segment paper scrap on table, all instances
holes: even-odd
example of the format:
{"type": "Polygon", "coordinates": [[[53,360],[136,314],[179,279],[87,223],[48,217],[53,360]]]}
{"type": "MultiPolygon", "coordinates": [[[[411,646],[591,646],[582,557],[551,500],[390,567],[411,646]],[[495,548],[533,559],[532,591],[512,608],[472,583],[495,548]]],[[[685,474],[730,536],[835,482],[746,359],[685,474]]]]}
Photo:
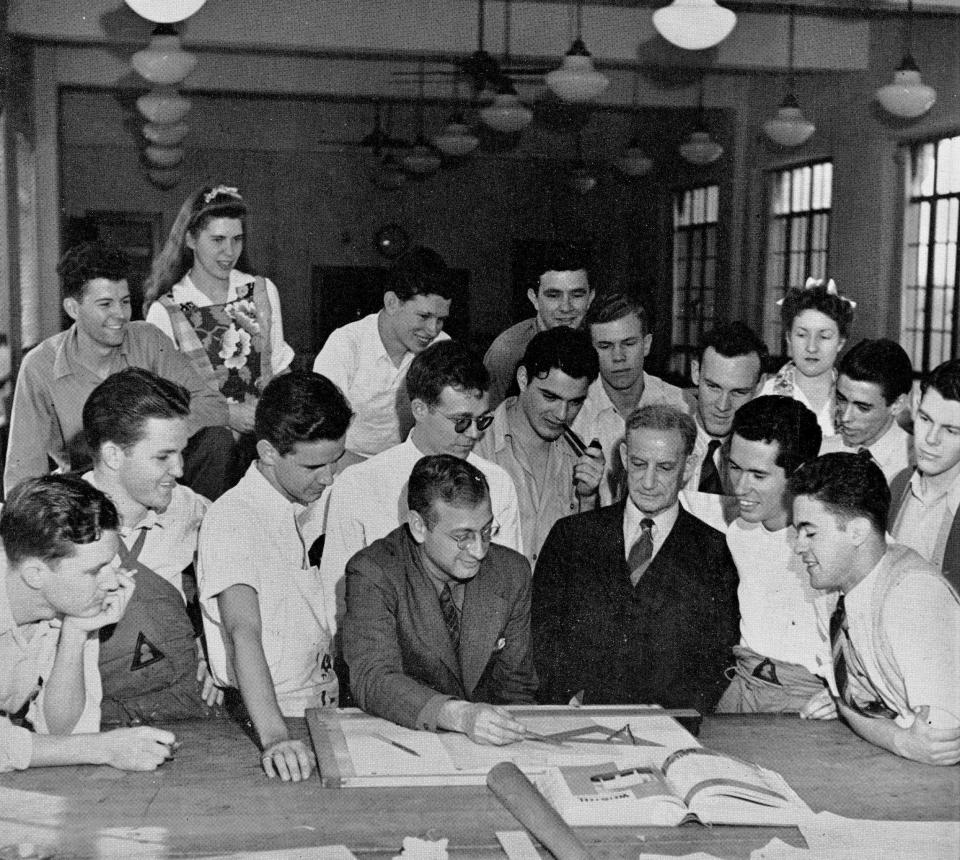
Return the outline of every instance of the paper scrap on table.
{"type": "Polygon", "coordinates": [[[401,854],[394,857],[393,860],[448,860],[448,839],[446,838],[434,841],[412,837],[404,837],[401,854]]]}
{"type": "Polygon", "coordinates": [[[750,860],[809,860],[813,856],[809,850],[791,845],[778,838],[773,838],[766,845],[751,852],[750,860]]]}
{"type": "Polygon", "coordinates": [[[823,811],[799,826],[812,854],[820,858],[848,858],[852,856],[869,857],[873,860],[902,860],[905,856],[915,860],[952,857],[960,857],[960,821],[886,821],[850,819],[823,811]]]}
{"type": "Polygon", "coordinates": [[[699,852],[683,855],[672,855],[642,852],[639,856],[640,860],[723,860],[715,855],[704,852],[699,852]]]}
{"type": "Polygon", "coordinates": [[[355,856],[345,845],[329,845],[325,846],[313,846],[284,849],[234,853],[222,855],[218,855],[210,860],[356,860],[355,856]]]}

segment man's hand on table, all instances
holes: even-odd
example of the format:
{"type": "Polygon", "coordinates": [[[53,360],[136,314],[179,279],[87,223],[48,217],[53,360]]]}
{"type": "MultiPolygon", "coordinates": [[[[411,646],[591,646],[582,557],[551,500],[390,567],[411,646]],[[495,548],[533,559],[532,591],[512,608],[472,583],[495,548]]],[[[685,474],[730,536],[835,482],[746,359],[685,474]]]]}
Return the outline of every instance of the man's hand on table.
{"type": "Polygon", "coordinates": [[[313,755],[303,741],[285,738],[266,745],[261,755],[261,762],[267,776],[271,778],[278,776],[284,781],[298,782],[309,777],[313,767],[313,755]]]}
{"type": "Polygon", "coordinates": [[[477,744],[504,745],[522,740],[526,734],[526,727],[512,717],[509,711],[501,707],[486,704],[452,700],[444,703],[441,709],[438,724],[443,728],[463,733],[477,744]]]}
{"type": "Polygon", "coordinates": [[[825,720],[832,720],[838,718],[836,702],[829,689],[825,688],[809,699],[799,711],[800,719],[825,720]]]}
{"type": "Polygon", "coordinates": [[[153,771],[165,761],[172,758],[176,735],[168,731],[148,726],[137,727],[116,729],[95,736],[103,747],[103,763],[122,770],[141,771],[153,771]]]}
{"type": "Polygon", "coordinates": [[[901,756],[923,763],[935,765],[953,765],[960,762],[960,724],[952,721],[931,720],[929,706],[914,709],[915,717],[913,724],[896,735],[895,742],[896,750],[901,756]]]}

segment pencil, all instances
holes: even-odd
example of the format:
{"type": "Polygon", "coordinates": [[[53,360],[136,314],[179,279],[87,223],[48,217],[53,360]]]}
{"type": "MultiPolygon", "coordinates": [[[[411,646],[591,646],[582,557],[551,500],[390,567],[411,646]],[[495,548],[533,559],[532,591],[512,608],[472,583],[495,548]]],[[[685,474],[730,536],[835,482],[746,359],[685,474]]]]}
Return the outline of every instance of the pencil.
{"type": "Polygon", "coordinates": [[[420,754],[415,750],[379,733],[374,733],[373,736],[380,740],[413,756],[420,757],[420,754]]]}

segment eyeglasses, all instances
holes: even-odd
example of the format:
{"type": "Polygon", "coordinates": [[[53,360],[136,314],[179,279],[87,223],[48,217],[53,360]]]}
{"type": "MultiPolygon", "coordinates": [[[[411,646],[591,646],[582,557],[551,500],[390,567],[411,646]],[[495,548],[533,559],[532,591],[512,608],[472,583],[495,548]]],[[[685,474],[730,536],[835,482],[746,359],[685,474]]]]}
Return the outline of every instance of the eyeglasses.
{"type": "Polygon", "coordinates": [[[458,536],[443,532],[448,537],[453,540],[461,551],[470,549],[475,545],[478,539],[483,547],[487,547],[498,534],[500,530],[500,525],[495,521],[478,531],[469,531],[458,536]]]}
{"type": "Polygon", "coordinates": [[[478,432],[483,432],[490,426],[494,419],[494,415],[486,414],[478,416],[471,415],[449,416],[438,410],[433,410],[451,422],[452,422],[455,432],[461,434],[466,432],[475,421],[478,432]]]}

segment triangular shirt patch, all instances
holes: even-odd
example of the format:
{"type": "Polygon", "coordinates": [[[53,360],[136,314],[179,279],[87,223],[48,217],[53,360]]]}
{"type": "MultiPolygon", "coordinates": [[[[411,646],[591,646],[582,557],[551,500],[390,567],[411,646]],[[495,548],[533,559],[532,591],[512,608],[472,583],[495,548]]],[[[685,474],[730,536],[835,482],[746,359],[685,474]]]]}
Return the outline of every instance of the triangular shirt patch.
{"type": "Polygon", "coordinates": [[[144,668],[165,658],[165,654],[151,642],[146,637],[142,631],[138,635],[134,651],[133,659],[130,667],[130,671],[135,671],[144,668]]]}

